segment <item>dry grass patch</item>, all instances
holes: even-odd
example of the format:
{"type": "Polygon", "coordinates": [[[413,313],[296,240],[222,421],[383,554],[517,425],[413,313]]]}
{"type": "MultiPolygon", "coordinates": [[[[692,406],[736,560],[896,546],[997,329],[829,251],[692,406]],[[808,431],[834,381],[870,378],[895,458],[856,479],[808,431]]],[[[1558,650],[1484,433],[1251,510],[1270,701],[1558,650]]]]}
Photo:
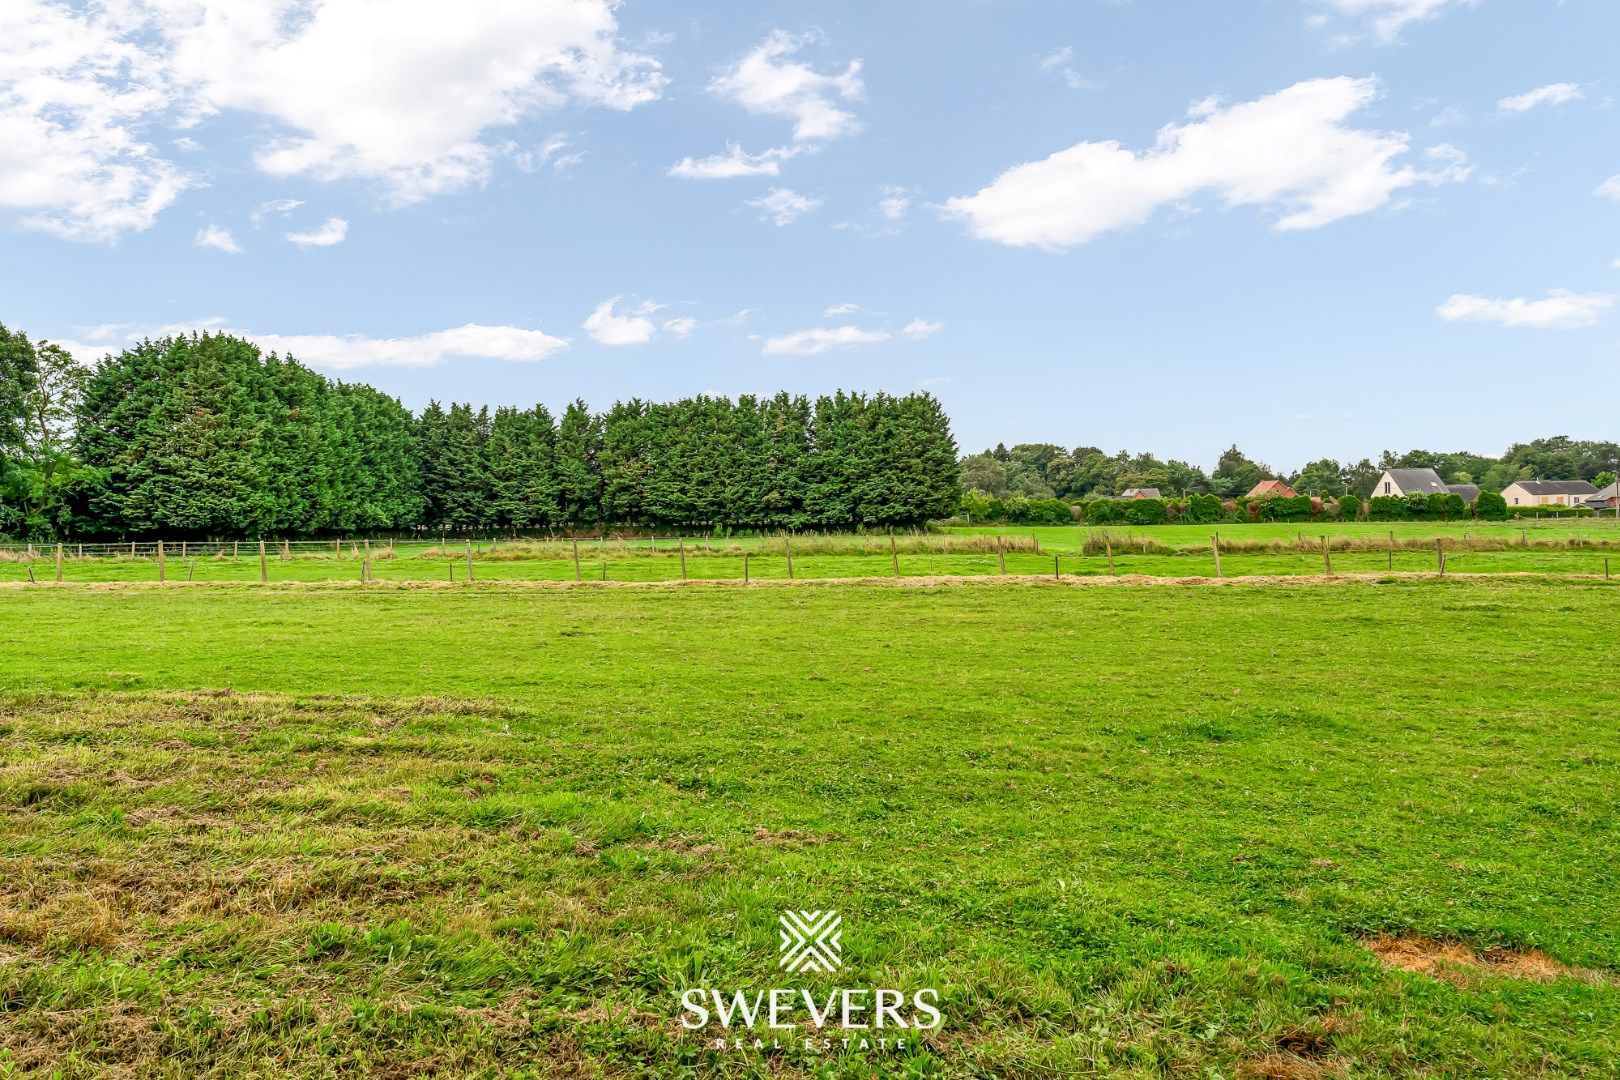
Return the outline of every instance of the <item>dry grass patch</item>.
{"type": "Polygon", "coordinates": [[[1463,943],[1417,936],[1381,935],[1362,944],[1388,966],[1442,980],[1464,989],[1474,988],[1484,976],[1515,978],[1541,982],[1553,982],[1560,979],[1573,979],[1595,986],[1612,984],[1612,978],[1600,971],[1563,964],[1539,949],[1475,948],[1463,943]]]}

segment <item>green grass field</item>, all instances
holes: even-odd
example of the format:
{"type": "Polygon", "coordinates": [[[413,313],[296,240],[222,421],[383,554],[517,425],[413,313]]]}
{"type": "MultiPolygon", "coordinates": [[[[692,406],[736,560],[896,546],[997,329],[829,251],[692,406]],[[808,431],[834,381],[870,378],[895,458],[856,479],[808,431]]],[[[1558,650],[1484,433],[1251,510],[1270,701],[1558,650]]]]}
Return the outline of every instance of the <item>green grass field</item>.
{"type": "Polygon", "coordinates": [[[495,582],[438,587],[0,589],[0,1074],[85,1076],[911,1076],[1048,1077],[1613,1076],[1620,1053],[1620,878],[1613,847],[1620,773],[1613,681],[1620,592],[1588,580],[1402,579],[1337,585],[1077,588],[1035,584],[552,590],[495,582]],[[713,1031],[683,1032],[678,995],[688,987],[765,988],[937,987],[944,1024],[901,1050],[713,1049],[713,1031]],[[775,970],[778,912],[832,907],[844,914],[844,968],[835,975],[787,976],[775,970]]]}
{"type": "MultiPolygon", "coordinates": [[[[1327,572],[1320,542],[1329,539],[1333,573],[1434,573],[1438,568],[1435,540],[1444,542],[1448,572],[1468,574],[1547,574],[1599,576],[1620,573],[1620,526],[1607,519],[1510,523],[1375,523],[1283,525],[957,529],[943,535],[900,536],[892,553],[887,536],[798,536],[790,574],[801,580],[945,576],[1020,575],[1215,577],[1211,538],[1220,534],[1223,576],[1315,575],[1327,572]]],[[[474,579],[487,581],[590,581],[633,582],[678,581],[684,572],[689,580],[732,581],[787,579],[790,573],[787,540],[779,535],[722,540],[686,540],[684,560],[675,540],[581,540],[577,572],[570,542],[406,543],[372,550],[371,575],[377,581],[467,581],[469,551],[474,579]]],[[[285,558],[271,544],[265,568],[270,582],[359,581],[365,552],[355,540],[293,548],[285,558]]],[[[255,543],[231,549],[168,547],[162,571],[167,582],[257,582],[261,572],[255,543]]],[[[77,557],[72,545],[65,547],[64,582],[156,582],[160,570],[152,554],[77,557]]],[[[0,552],[0,583],[55,580],[54,548],[0,552]]]]}

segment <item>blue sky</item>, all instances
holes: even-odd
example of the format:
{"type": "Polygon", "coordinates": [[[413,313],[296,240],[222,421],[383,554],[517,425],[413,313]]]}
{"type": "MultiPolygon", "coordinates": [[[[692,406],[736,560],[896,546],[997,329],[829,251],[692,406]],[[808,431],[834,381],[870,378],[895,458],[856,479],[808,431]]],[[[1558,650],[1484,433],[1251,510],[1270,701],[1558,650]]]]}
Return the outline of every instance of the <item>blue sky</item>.
{"type": "Polygon", "coordinates": [[[0,15],[0,320],[92,356],[148,333],[198,326],[240,330],[338,377],[370,382],[418,408],[431,397],[500,404],[775,391],[930,389],[945,402],[965,451],[1006,440],[1147,450],[1208,465],[1231,442],[1277,467],[1419,447],[1494,452],[1535,435],[1615,438],[1620,362],[1619,6],[1608,0],[1265,0],[1231,3],[1078,0],[716,4],[583,0],[123,0],[106,6],[10,0],[0,15]]]}

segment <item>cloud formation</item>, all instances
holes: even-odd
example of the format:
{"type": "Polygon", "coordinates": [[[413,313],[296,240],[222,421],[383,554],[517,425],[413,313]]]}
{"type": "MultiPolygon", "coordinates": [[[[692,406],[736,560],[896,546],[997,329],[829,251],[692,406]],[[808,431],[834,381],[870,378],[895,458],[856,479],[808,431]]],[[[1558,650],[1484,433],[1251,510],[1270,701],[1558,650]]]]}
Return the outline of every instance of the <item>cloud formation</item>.
{"type": "Polygon", "coordinates": [[[344,218],[330,217],[319,226],[311,230],[286,234],[286,239],[297,246],[305,248],[334,246],[341,243],[346,239],[348,231],[348,223],[344,218]]]}
{"type": "Polygon", "coordinates": [[[739,145],[729,143],[726,152],[697,159],[687,156],[666,170],[669,176],[687,179],[729,179],[752,176],[779,176],[781,162],[795,156],[799,151],[792,147],[773,148],[758,154],[750,154],[739,145]]]}
{"type": "Polygon", "coordinates": [[[779,227],[785,226],[823,205],[819,197],[801,195],[791,189],[772,187],[765,196],[745,201],[748,205],[760,210],[762,219],[771,221],[779,227]]]}
{"type": "Polygon", "coordinates": [[[1450,297],[1436,309],[1441,318],[1454,322],[1461,321],[1482,322],[1508,327],[1548,329],[1574,329],[1595,325],[1613,305],[1615,297],[1604,294],[1581,294],[1557,289],[1544,299],[1534,300],[1523,298],[1491,299],[1469,294],[1457,294],[1450,297]]]}
{"type": "Polygon", "coordinates": [[[868,330],[852,325],[833,328],[813,328],[767,338],[762,349],[763,355],[820,355],[836,349],[844,349],[887,341],[893,336],[883,330],[868,330]]]}
{"type": "Polygon", "coordinates": [[[467,324],[460,327],[413,336],[380,338],[358,335],[256,333],[252,331],[226,328],[229,320],[222,316],[209,316],[176,325],[138,327],[109,325],[84,329],[91,342],[59,342],[84,364],[123,348],[123,343],[205,331],[231,334],[256,343],[262,351],[294,357],[309,366],[332,370],[343,370],[371,366],[429,367],[454,359],[489,359],[518,363],[540,361],[569,346],[567,341],[536,330],[506,325],[467,324]]]}
{"type": "Polygon", "coordinates": [[[194,239],[194,246],[212,248],[232,254],[240,253],[242,249],[228,228],[211,224],[206,226],[197,233],[194,239]]]}
{"type": "Polygon", "coordinates": [[[1307,0],[1317,11],[1311,18],[1312,22],[1325,25],[1329,20],[1329,12],[1366,28],[1374,37],[1385,43],[1394,42],[1405,28],[1411,24],[1434,19],[1448,8],[1473,5],[1477,0],[1307,0]]]}
{"type": "Polygon", "coordinates": [[[1502,98],[1497,103],[1500,110],[1507,112],[1521,113],[1543,105],[1555,106],[1569,101],[1582,99],[1584,95],[1579,85],[1570,83],[1553,83],[1516,95],[1502,98]]]}
{"type": "Polygon", "coordinates": [[[728,144],[726,152],[701,158],[685,157],[666,170],[670,176],[688,179],[727,179],[751,176],[778,176],[782,162],[816,148],[819,144],[859,130],[859,121],[843,104],[864,97],[864,84],[860,78],[861,60],[850,61],[842,70],[827,74],[791,57],[818,38],[817,34],[796,36],[775,29],[766,40],[711,82],[709,89],[756,114],[787,117],[793,121],[792,144],[753,154],[736,144],[728,144]]]}
{"type": "MultiPolygon", "coordinates": [[[[270,175],[366,181],[395,203],[407,203],[483,181],[502,148],[485,134],[567,101],[624,110],[659,97],[667,81],[654,59],[619,46],[613,0],[465,0],[453,6],[410,0],[389,4],[384,19],[373,0],[124,0],[75,8],[45,0],[9,0],[0,6],[0,211],[15,211],[24,225],[74,239],[104,241],[147,228],[195,178],[159,154],[148,132],[188,132],[215,113],[238,112],[254,116],[267,133],[253,158],[270,175]]],[[[190,134],[174,141],[179,149],[197,144],[190,134]]]]}
{"type": "Polygon", "coordinates": [[[952,198],[945,205],[945,213],[965,221],[974,236],[1014,246],[1034,246],[1056,251],[1083,244],[1107,232],[1144,224],[1158,208],[1209,194],[1229,207],[1256,206],[1275,213],[1277,230],[1309,229],[1387,206],[1403,188],[1464,180],[1469,171],[1460,151],[1448,146],[1431,149],[1429,170],[1399,163],[1410,147],[1408,134],[1350,127],[1345,121],[1378,97],[1378,83],[1374,78],[1337,77],[1305,81],[1254,101],[1227,106],[1212,98],[1193,106],[1185,122],[1164,126],[1151,149],[1135,153],[1115,141],[1079,143],[1042,160],[1012,167],[974,195],[952,198]]]}
{"type": "Polygon", "coordinates": [[[864,96],[860,59],[849,62],[840,72],[823,73],[802,62],[789,59],[815,40],[815,35],[796,36],[777,29],[710,85],[712,90],[756,114],[782,116],[794,121],[793,138],[798,142],[830,140],[860,129],[858,119],[842,105],[864,96]]]}

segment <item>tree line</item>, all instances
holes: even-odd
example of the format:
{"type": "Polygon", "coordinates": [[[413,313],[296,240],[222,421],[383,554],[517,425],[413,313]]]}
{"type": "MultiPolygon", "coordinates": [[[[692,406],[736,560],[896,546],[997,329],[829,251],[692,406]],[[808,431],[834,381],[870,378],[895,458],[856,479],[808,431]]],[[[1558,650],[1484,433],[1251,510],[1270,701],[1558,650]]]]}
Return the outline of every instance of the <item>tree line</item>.
{"type": "Polygon", "coordinates": [[[1248,457],[1234,445],[1222,454],[1211,472],[1179,460],[1162,461],[1150,454],[1108,453],[1088,445],[1068,450],[1051,443],[1004,445],[962,459],[963,491],[995,499],[1054,499],[1072,503],[1103,496],[1116,496],[1131,488],[1158,488],[1165,496],[1184,497],[1209,493],[1229,500],[1244,495],[1263,479],[1281,479],[1302,495],[1336,498],[1350,494],[1367,501],[1384,470],[1395,468],[1433,468],[1446,484],[1472,484],[1496,493],[1519,479],[1585,479],[1601,488],[1614,482],[1620,444],[1557,436],[1512,445],[1500,459],[1467,452],[1385,451],[1376,463],[1369,457],[1350,464],[1327,458],[1312,461],[1294,472],[1277,471],[1248,457]]]}
{"type": "Polygon", "coordinates": [[[433,402],[418,416],[370,386],[336,381],[229,334],[196,334],[145,341],[84,369],[62,350],[0,327],[0,533],[31,538],[248,537],[413,530],[588,530],[624,526],[681,530],[843,529],[916,525],[954,512],[960,493],[957,451],[946,414],[933,396],[843,393],[811,398],[780,393],[768,398],[700,396],[667,403],[630,400],[598,414],[577,400],[555,417],[545,406],[488,408],[433,402]]]}

